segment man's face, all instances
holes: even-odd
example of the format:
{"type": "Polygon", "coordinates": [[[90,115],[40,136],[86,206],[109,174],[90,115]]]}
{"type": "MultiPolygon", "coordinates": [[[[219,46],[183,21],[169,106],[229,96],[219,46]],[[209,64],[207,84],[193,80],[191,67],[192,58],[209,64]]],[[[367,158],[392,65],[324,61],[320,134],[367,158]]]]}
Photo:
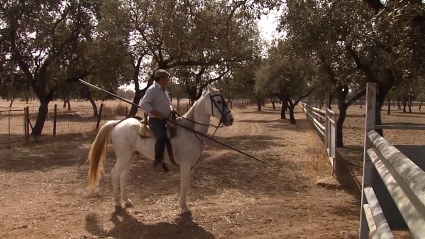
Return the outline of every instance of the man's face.
{"type": "Polygon", "coordinates": [[[168,77],[166,78],[160,78],[158,82],[162,87],[166,87],[167,86],[169,82],[169,78],[168,77]]]}

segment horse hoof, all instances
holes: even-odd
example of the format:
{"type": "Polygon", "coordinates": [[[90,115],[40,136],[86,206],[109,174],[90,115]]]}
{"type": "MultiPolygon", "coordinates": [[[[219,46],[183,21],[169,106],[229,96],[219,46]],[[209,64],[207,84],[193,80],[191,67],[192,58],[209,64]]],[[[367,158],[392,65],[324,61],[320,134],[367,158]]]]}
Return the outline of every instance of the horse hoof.
{"type": "Polygon", "coordinates": [[[116,205],[115,207],[115,211],[121,211],[122,209],[121,205],[116,205]]]}

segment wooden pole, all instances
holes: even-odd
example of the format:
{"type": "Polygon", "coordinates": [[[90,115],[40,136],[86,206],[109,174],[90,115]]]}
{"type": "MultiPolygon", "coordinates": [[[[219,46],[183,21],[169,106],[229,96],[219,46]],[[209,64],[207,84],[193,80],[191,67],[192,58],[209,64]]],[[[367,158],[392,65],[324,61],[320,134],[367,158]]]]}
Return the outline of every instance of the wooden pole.
{"type": "Polygon", "coordinates": [[[103,106],[103,102],[100,107],[96,126],[96,131],[98,131],[99,127],[102,114],[103,106]]]}
{"type": "Polygon", "coordinates": [[[26,108],[25,106],[23,110],[24,114],[23,124],[24,136],[24,141],[27,142],[27,119],[26,112],[26,108]]]}
{"type": "Polygon", "coordinates": [[[53,135],[55,138],[56,134],[56,132],[57,126],[56,128],[57,120],[57,104],[55,104],[54,107],[54,111],[53,126],[53,135]]]}
{"type": "Polygon", "coordinates": [[[29,110],[29,106],[27,106],[26,109],[26,122],[27,138],[27,142],[29,142],[29,137],[30,139],[29,134],[30,136],[29,126],[30,122],[29,118],[30,120],[29,110]]]}
{"type": "Polygon", "coordinates": [[[10,142],[11,134],[11,108],[9,108],[9,112],[8,123],[8,138],[10,142]]]}
{"type": "Polygon", "coordinates": [[[361,211],[360,214],[360,218],[359,239],[369,239],[369,231],[365,213],[362,206],[366,203],[364,188],[372,185],[372,175],[373,165],[368,155],[367,150],[373,145],[368,139],[367,134],[370,131],[375,129],[375,123],[376,101],[376,83],[367,83],[366,90],[366,115],[365,120],[364,143],[363,165],[362,188],[361,192],[362,194],[360,207],[361,211]]]}

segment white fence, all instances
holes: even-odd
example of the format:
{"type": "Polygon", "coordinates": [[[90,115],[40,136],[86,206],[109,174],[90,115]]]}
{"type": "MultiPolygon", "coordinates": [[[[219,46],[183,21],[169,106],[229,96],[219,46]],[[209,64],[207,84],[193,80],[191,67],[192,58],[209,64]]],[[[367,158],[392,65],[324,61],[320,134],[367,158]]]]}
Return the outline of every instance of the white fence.
{"type": "Polygon", "coordinates": [[[330,162],[332,166],[332,173],[334,176],[336,165],[336,115],[333,111],[328,108],[324,110],[313,107],[302,102],[299,102],[301,108],[304,112],[309,120],[313,123],[316,128],[321,134],[324,137],[330,162]]]}
{"type": "MultiPolygon", "coordinates": [[[[413,126],[375,125],[376,93],[376,83],[367,83],[366,106],[366,111],[363,165],[363,176],[360,221],[359,238],[364,239],[369,238],[369,234],[374,238],[394,238],[392,232],[392,227],[399,229],[399,225],[389,223],[390,220],[394,221],[398,218],[407,226],[414,238],[425,238],[425,172],[413,162],[413,158],[408,158],[398,149],[392,145],[375,131],[375,129],[409,129],[424,130],[425,126],[413,126]]],[[[419,161],[415,163],[424,164],[419,161]]]]}

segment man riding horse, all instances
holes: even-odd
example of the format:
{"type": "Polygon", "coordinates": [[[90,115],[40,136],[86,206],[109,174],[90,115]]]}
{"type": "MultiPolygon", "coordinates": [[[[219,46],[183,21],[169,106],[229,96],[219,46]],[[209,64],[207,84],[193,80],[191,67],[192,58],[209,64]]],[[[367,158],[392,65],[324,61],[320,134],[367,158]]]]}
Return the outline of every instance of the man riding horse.
{"type": "Polygon", "coordinates": [[[141,109],[149,113],[149,123],[156,137],[155,152],[154,169],[161,163],[164,158],[164,152],[166,144],[168,140],[166,130],[166,120],[165,118],[170,116],[171,112],[177,114],[176,110],[172,107],[170,98],[167,91],[166,87],[168,84],[170,75],[166,70],[160,69],[155,72],[154,78],[154,82],[147,90],[141,102],[141,109]]]}

